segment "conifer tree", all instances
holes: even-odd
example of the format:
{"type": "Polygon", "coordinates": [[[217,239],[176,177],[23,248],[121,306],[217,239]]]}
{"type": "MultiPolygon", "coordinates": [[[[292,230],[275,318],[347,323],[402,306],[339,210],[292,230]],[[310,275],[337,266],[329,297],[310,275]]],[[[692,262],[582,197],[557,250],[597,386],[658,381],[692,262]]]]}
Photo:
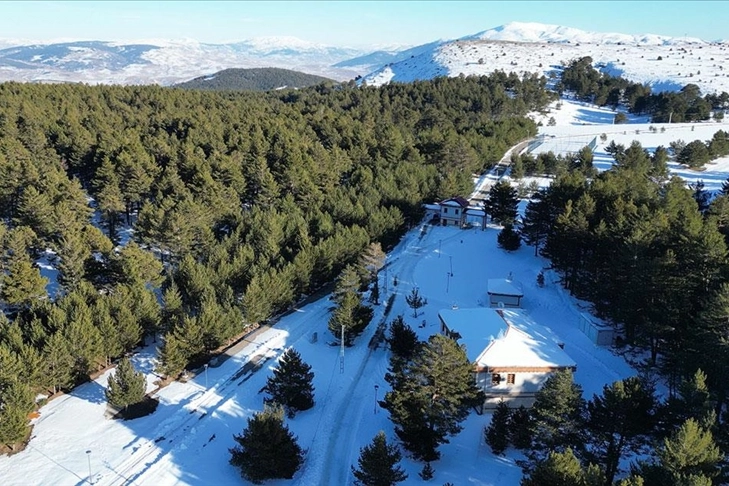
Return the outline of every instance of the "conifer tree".
{"type": "Polygon", "coordinates": [[[518,193],[516,189],[510,185],[509,181],[500,180],[490,188],[488,198],[486,204],[487,212],[490,214],[493,221],[501,224],[514,223],[517,215],[518,197],[518,193]]]}
{"type": "Polygon", "coordinates": [[[526,450],[530,448],[532,443],[532,419],[530,411],[522,405],[520,407],[511,411],[509,434],[509,442],[516,448],[522,450],[526,450]]]}
{"type": "Polygon", "coordinates": [[[388,374],[386,378],[392,387],[391,391],[386,394],[383,407],[388,410],[395,425],[395,432],[408,450],[417,458],[427,462],[439,458],[438,446],[448,441],[447,437],[456,434],[462,429],[461,423],[467,416],[471,407],[475,406],[482,399],[473,379],[473,370],[464,350],[453,339],[437,334],[430,337],[412,362],[405,366],[404,372],[388,374]]]}
{"type": "Polygon", "coordinates": [[[126,410],[129,406],[143,401],[146,390],[146,381],[143,373],[135,371],[134,367],[129,359],[125,357],[119,363],[114,374],[108,378],[108,385],[105,393],[108,403],[113,407],[126,410]]]}
{"type": "Polygon", "coordinates": [[[594,397],[587,405],[588,455],[593,462],[603,467],[608,482],[611,484],[619,470],[620,461],[627,452],[637,452],[645,442],[655,426],[655,413],[656,403],[652,385],[637,377],[633,377],[604,386],[602,395],[594,397]]]}
{"type": "Polygon", "coordinates": [[[520,233],[524,237],[526,244],[534,246],[535,250],[535,256],[538,255],[540,247],[545,240],[549,232],[551,225],[551,219],[550,208],[547,199],[547,192],[543,189],[534,194],[532,198],[528,203],[525,210],[524,223],[520,233]]]}
{"type": "Polygon", "coordinates": [[[724,457],[714,442],[711,431],[704,429],[696,420],[689,418],[670,438],[664,439],[663,447],[657,453],[660,466],[670,475],[672,484],[691,484],[693,480],[702,480],[710,484],[719,473],[719,465],[724,457]]]}
{"type": "Polygon", "coordinates": [[[355,290],[350,289],[336,298],[340,301],[333,312],[328,324],[328,327],[331,333],[338,338],[341,338],[342,328],[344,328],[344,335],[345,345],[350,346],[356,336],[360,334],[370,322],[372,318],[373,312],[371,308],[363,304],[359,293],[355,290]]]}
{"type": "Polygon", "coordinates": [[[5,444],[13,448],[15,443],[22,441],[28,436],[28,415],[33,409],[34,404],[32,397],[32,393],[28,385],[18,381],[14,381],[0,388],[0,444],[5,444]]]}
{"type": "Polygon", "coordinates": [[[584,470],[571,448],[567,448],[564,452],[551,451],[544,460],[538,462],[534,468],[521,482],[521,486],[602,486],[606,484],[604,476],[599,469],[593,465],[588,466],[588,470],[584,470]]]}
{"type": "Polygon", "coordinates": [[[273,375],[269,377],[263,390],[271,396],[269,401],[280,404],[288,413],[288,417],[293,417],[296,412],[311,409],[314,405],[314,393],[313,382],[314,374],[311,370],[311,366],[305,363],[298,352],[293,348],[289,348],[281,356],[278,363],[278,367],[273,369],[273,375]]]}
{"type": "Polygon", "coordinates": [[[513,225],[510,223],[506,223],[503,228],[499,233],[497,237],[497,242],[499,247],[507,251],[515,251],[519,249],[521,245],[521,237],[519,232],[515,230],[513,225]]]}
{"type": "Polygon", "coordinates": [[[389,329],[389,335],[387,340],[394,358],[395,357],[403,362],[407,362],[411,360],[417,351],[419,345],[419,341],[416,333],[404,320],[402,315],[398,315],[390,324],[389,329]]]}
{"type": "Polygon", "coordinates": [[[508,406],[503,400],[499,400],[496,408],[492,414],[491,421],[485,432],[485,439],[494,454],[499,455],[503,454],[508,447],[509,443],[509,433],[511,417],[511,412],[508,406]]]}
{"type": "Polygon", "coordinates": [[[427,300],[419,293],[419,289],[415,286],[411,291],[411,293],[406,296],[406,302],[411,309],[413,309],[413,317],[417,318],[420,307],[421,308],[427,304],[427,300]]]}
{"type": "Polygon", "coordinates": [[[162,347],[157,350],[159,356],[156,371],[160,374],[167,377],[177,377],[184,369],[187,365],[189,357],[185,349],[184,343],[178,338],[174,332],[170,332],[165,337],[162,347]]]}
{"type": "Polygon", "coordinates": [[[576,447],[581,444],[580,435],[583,428],[583,415],[585,403],[582,397],[582,389],[580,385],[574,382],[571,370],[564,369],[556,372],[548,378],[541,389],[536,393],[535,402],[531,410],[534,451],[537,458],[543,458],[547,451],[563,451],[568,447],[576,447]]]}
{"type": "Polygon", "coordinates": [[[359,262],[361,267],[366,272],[366,281],[372,281],[376,279],[378,273],[385,263],[386,255],[379,242],[372,242],[363,252],[359,262]]]}
{"type": "Polygon", "coordinates": [[[242,477],[256,484],[260,484],[268,479],[291,479],[303,462],[303,453],[295,437],[284,423],[284,412],[282,407],[265,405],[263,411],[248,419],[247,426],[241,435],[235,435],[234,439],[238,445],[229,450],[231,454],[230,464],[240,469],[242,477]]]}
{"type": "Polygon", "coordinates": [[[362,486],[392,486],[407,479],[408,475],[404,471],[399,465],[401,458],[401,454],[397,446],[393,444],[388,444],[384,432],[380,431],[374,438],[372,443],[360,449],[360,455],[358,461],[358,468],[352,467],[352,472],[356,479],[355,484],[362,486]]]}
{"type": "Polygon", "coordinates": [[[18,308],[29,305],[32,303],[46,298],[47,296],[45,287],[48,282],[46,278],[42,277],[39,270],[27,256],[19,256],[10,263],[7,275],[2,278],[2,285],[0,289],[0,298],[11,306],[18,308]]]}

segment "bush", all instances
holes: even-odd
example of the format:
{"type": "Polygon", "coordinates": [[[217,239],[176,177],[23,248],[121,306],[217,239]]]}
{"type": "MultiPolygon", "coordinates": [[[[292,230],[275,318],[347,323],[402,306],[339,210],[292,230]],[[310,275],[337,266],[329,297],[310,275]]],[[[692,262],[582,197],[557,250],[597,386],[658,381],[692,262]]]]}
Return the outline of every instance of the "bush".
{"type": "Polygon", "coordinates": [[[615,115],[614,120],[614,124],[623,124],[628,122],[627,117],[624,113],[620,112],[615,115]]]}

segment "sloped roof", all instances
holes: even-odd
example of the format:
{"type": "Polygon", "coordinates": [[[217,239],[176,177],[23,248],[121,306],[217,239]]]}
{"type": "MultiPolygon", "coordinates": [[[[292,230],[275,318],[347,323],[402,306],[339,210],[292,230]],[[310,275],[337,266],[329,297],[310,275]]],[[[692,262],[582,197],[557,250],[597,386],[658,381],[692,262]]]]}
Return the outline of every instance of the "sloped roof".
{"type": "Polygon", "coordinates": [[[442,201],[438,204],[443,205],[453,206],[457,205],[463,208],[467,208],[469,205],[468,201],[464,198],[460,196],[456,196],[442,201]]]}
{"type": "Polygon", "coordinates": [[[551,330],[535,322],[522,310],[512,310],[485,308],[473,308],[471,309],[448,309],[439,311],[439,315],[450,330],[460,335],[458,342],[465,345],[468,358],[478,366],[494,368],[505,367],[573,367],[577,365],[558,344],[558,338],[551,330]]]}
{"type": "Polygon", "coordinates": [[[521,284],[512,280],[506,279],[489,279],[487,285],[487,293],[490,295],[503,295],[524,297],[521,284]]]}

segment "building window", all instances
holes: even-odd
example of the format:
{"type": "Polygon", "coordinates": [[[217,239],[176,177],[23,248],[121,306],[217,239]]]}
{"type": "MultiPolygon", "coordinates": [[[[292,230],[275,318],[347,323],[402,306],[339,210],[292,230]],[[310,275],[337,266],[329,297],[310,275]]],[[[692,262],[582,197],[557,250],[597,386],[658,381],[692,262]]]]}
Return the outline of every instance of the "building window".
{"type": "Polygon", "coordinates": [[[443,214],[448,214],[448,208],[443,208],[443,214]]]}
{"type": "Polygon", "coordinates": [[[455,214],[458,215],[459,214],[459,210],[457,209],[455,209],[455,214]]]}
{"type": "Polygon", "coordinates": [[[515,374],[512,373],[507,375],[507,384],[511,385],[515,384],[515,374]]]}
{"type": "Polygon", "coordinates": [[[500,384],[501,380],[501,378],[500,374],[496,373],[493,373],[491,382],[492,386],[496,386],[500,384]]]}

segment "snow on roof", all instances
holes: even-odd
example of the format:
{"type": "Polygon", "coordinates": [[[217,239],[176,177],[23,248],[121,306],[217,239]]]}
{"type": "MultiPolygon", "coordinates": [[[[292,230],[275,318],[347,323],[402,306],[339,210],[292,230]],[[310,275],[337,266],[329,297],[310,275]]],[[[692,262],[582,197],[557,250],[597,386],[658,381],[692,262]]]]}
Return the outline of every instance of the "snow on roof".
{"type": "Polygon", "coordinates": [[[507,367],[573,367],[577,365],[559,345],[555,335],[547,328],[534,322],[524,311],[484,308],[472,308],[470,309],[448,309],[439,311],[439,315],[451,331],[456,332],[461,336],[457,341],[465,345],[468,358],[480,367],[498,368],[507,367]]]}
{"type": "Polygon", "coordinates": [[[481,209],[475,209],[469,208],[466,212],[467,215],[481,216],[485,216],[485,211],[481,209]]]}
{"type": "Polygon", "coordinates": [[[424,204],[423,207],[428,210],[438,210],[440,209],[440,205],[438,204],[424,204]]]}
{"type": "Polygon", "coordinates": [[[523,292],[521,284],[508,279],[488,279],[487,293],[490,295],[499,295],[518,296],[523,297],[523,292]]]}

